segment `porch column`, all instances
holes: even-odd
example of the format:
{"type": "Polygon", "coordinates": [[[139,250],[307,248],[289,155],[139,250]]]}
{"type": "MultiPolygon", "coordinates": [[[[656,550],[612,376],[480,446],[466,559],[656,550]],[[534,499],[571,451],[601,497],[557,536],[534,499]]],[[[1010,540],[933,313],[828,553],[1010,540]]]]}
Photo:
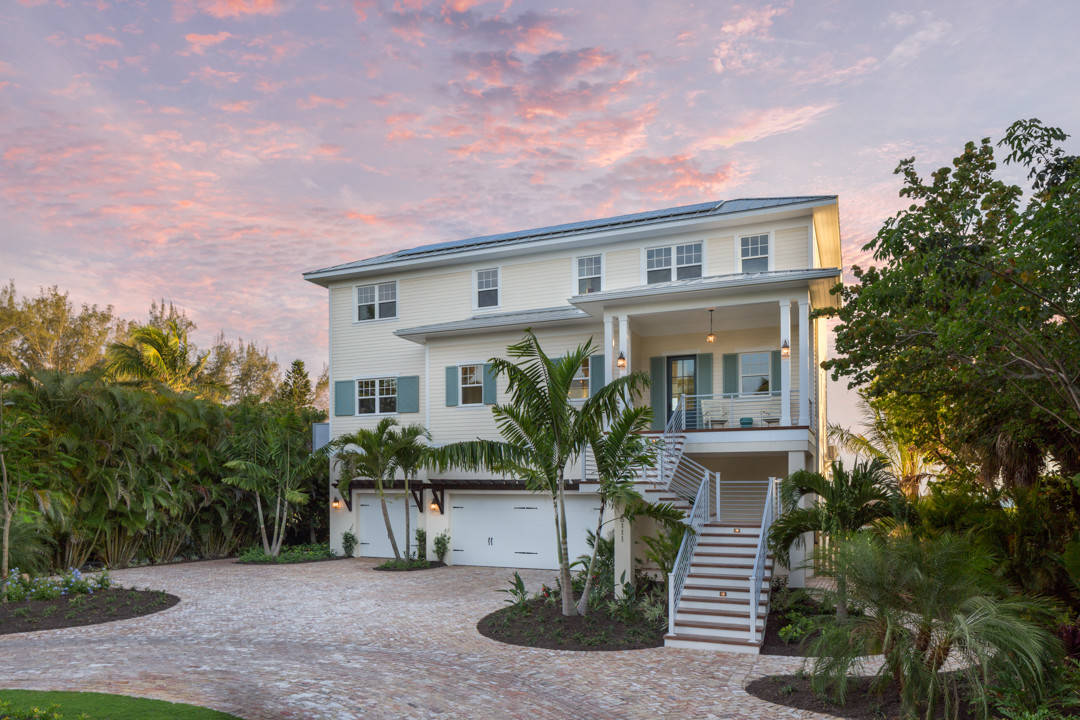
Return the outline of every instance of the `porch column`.
{"type": "MultiPolygon", "coordinates": [[[[805,533],[802,537],[802,547],[793,546],[790,551],[789,586],[797,588],[806,587],[806,580],[814,575],[811,564],[814,545],[814,533],[805,533]]],[[[798,470],[806,469],[806,453],[799,451],[788,451],[788,475],[798,470]]],[[[800,507],[808,507],[817,500],[804,495],[800,503],[800,507]]]]}
{"type": "MultiPolygon", "coordinates": [[[[781,349],[781,393],[780,426],[791,426],[791,403],[790,399],[791,381],[791,366],[790,353],[787,358],[783,356],[783,351],[781,349]]],[[[791,330],[791,308],[790,301],[786,300],[780,302],[780,348],[786,341],[790,347],[791,330]]]]}
{"type": "Polygon", "coordinates": [[[615,340],[614,334],[615,330],[616,317],[612,315],[605,315],[603,322],[603,330],[604,334],[603,349],[605,360],[604,364],[606,376],[605,380],[615,378],[615,356],[614,352],[615,340]]]}
{"type": "Polygon", "coordinates": [[[813,384],[812,375],[813,370],[811,361],[810,336],[809,303],[808,299],[799,299],[799,313],[798,319],[799,327],[799,375],[798,402],[799,426],[810,426],[810,395],[813,384]]]}
{"type": "Polygon", "coordinates": [[[626,362],[626,366],[621,371],[620,376],[626,377],[632,371],[631,364],[630,342],[629,319],[627,315],[619,316],[618,339],[618,353],[615,355],[622,354],[626,362]]]}

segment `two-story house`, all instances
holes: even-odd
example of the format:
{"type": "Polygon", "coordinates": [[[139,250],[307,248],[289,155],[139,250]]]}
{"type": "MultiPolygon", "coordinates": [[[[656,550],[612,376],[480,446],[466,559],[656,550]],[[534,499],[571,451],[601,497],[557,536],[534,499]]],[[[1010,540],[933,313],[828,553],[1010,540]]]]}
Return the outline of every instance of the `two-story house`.
{"type": "MultiPolygon", "coordinates": [[[[504,399],[503,380],[492,377],[486,364],[531,327],[548,353],[557,356],[592,338],[598,351],[581,369],[575,392],[584,398],[611,377],[639,370],[651,375],[651,389],[640,401],[652,405],[655,435],[665,441],[660,466],[642,479],[647,498],[674,501],[689,512],[702,485],[709,484],[709,521],[751,543],[759,527],[770,478],[824,465],[825,377],[819,366],[827,347],[824,320],[810,320],[811,310],[835,302],[829,291],[842,273],[837,197],[833,195],[719,201],[422,246],[305,273],[304,279],[328,288],[332,438],[374,425],[386,415],[428,427],[436,444],[498,435],[489,406],[504,399]]],[[[390,493],[398,544],[403,544],[405,506],[431,539],[444,530],[451,535],[450,563],[552,569],[556,564],[551,506],[516,479],[452,472],[421,476],[414,497],[390,493]]],[[[383,557],[391,554],[379,505],[368,482],[358,479],[345,499],[330,510],[331,542],[340,550],[342,534],[350,529],[359,537],[361,555],[383,557]]],[[[597,503],[588,457],[568,472],[574,480],[567,507],[572,556],[586,553],[586,529],[595,527],[597,503]]],[[[617,544],[617,568],[631,576],[641,549],[635,540],[650,528],[613,523],[617,544]]],[[[696,555],[685,584],[690,593],[706,562],[696,555]]],[[[704,593],[726,597],[722,577],[704,593]]],[[[791,583],[802,583],[802,571],[794,571],[791,583]]],[[[745,559],[715,565],[741,567],[745,559]]]]}

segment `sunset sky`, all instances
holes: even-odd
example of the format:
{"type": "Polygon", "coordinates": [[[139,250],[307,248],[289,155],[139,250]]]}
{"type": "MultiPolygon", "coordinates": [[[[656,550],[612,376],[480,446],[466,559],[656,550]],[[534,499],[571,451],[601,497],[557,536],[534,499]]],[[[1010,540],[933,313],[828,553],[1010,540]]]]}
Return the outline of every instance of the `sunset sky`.
{"type": "Polygon", "coordinates": [[[672,2],[543,4],[510,0],[289,1],[285,0],[5,0],[0,9],[0,276],[28,294],[53,283],[70,290],[74,301],[113,305],[122,316],[143,317],[151,299],[163,297],[184,308],[200,326],[196,341],[206,344],[218,330],[267,344],[282,363],[303,357],[316,373],[326,360],[326,291],[301,280],[302,271],[428,242],[715,199],[794,194],[839,194],[847,263],[859,260],[861,246],[899,205],[892,170],[900,158],[916,155],[923,170],[947,162],[968,139],[999,135],[1013,119],[1032,116],[1079,133],[1080,3],[1070,1],[879,3],[831,1],[747,4],[672,2]]]}

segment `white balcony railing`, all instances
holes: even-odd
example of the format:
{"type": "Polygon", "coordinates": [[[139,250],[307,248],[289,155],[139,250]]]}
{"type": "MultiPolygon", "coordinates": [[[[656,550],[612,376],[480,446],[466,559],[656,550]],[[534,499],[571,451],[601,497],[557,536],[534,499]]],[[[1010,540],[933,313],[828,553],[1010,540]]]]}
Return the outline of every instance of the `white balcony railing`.
{"type": "MultiPolygon", "coordinates": [[[[714,430],[780,427],[782,416],[782,397],[779,393],[743,394],[718,394],[681,395],[672,416],[680,430],[714,430]]],[[[792,425],[797,425],[799,417],[798,391],[792,390],[790,394],[790,416],[792,425]]],[[[815,423],[811,399],[810,422],[815,423]]]]}

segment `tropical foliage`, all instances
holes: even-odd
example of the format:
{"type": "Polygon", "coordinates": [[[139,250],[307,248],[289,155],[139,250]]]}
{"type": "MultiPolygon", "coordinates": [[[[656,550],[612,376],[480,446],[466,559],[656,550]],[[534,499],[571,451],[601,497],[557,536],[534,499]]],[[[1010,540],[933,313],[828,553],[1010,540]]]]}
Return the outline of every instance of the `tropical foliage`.
{"type": "MultiPolygon", "coordinates": [[[[494,405],[492,411],[502,440],[479,440],[449,444],[433,451],[431,461],[437,467],[455,466],[471,469],[485,469],[498,474],[523,479],[529,489],[549,494],[553,505],[555,538],[561,588],[572,588],[565,513],[566,469],[571,460],[580,456],[589,442],[619,411],[619,406],[632,406],[632,395],[647,385],[647,376],[637,373],[608,382],[581,402],[570,400],[572,384],[582,365],[595,351],[590,341],[558,358],[547,356],[533,332],[526,331],[525,338],[507,349],[508,358],[491,358],[491,367],[497,377],[505,377],[508,402],[494,405]]],[[[563,615],[577,615],[577,606],[569,589],[561,597],[563,615]]]]}

